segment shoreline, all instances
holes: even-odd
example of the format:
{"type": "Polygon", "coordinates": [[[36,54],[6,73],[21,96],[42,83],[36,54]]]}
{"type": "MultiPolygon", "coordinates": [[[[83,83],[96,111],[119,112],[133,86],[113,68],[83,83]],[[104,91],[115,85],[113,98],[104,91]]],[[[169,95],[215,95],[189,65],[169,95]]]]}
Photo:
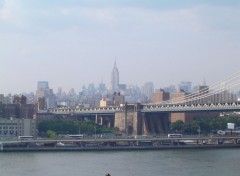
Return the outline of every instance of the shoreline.
{"type": "Polygon", "coordinates": [[[234,148],[240,148],[240,144],[226,144],[222,145],[216,144],[217,145],[210,144],[212,145],[178,145],[158,146],[137,146],[117,147],[119,146],[111,147],[36,147],[16,148],[10,148],[12,147],[1,148],[0,152],[4,153],[5,152],[72,152],[77,151],[75,152],[94,151],[138,151],[157,150],[170,150],[189,149],[215,149],[234,148]]]}

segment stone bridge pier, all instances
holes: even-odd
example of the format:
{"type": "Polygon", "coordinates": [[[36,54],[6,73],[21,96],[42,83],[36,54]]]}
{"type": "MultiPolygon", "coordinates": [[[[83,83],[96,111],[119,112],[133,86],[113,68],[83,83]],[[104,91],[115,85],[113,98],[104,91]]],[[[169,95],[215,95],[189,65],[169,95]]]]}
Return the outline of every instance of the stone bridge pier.
{"type": "Polygon", "coordinates": [[[143,134],[146,135],[158,135],[166,133],[168,130],[169,132],[169,117],[170,117],[169,113],[142,113],[142,117],[143,121],[142,126],[143,130],[143,134]]]}
{"type": "Polygon", "coordinates": [[[141,105],[139,104],[130,104],[132,105],[125,104],[125,111],[123,112],[116,112],[115,114],[114,123],[114,127],[118,127],[120,131],[128,136],[135,135],[157,135],[162,134],[167,131],[169,130],[169,117],[170,117],[169,113],[142,113],[141,110],[141,105]]]}
{"type": "Polygon", "coordinates": [[[95,117],[95,123],[102,126],[106,126],[111,128],[114,127],[114,118],[112,116],[114,115],[100,115],[96,114],[95,117]]]}

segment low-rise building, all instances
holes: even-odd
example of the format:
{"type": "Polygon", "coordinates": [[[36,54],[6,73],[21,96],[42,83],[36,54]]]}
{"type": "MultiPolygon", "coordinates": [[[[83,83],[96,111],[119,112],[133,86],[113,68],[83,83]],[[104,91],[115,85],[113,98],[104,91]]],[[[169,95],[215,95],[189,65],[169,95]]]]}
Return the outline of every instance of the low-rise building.
{"type": "Polygon", "coordinates": [[[11,119],[0,118],[0,137],[10,137],[27,136],[31,136],[35,137],[36,135],[36,120],[34,119],[23,119],[9,118],[11,119]]]}

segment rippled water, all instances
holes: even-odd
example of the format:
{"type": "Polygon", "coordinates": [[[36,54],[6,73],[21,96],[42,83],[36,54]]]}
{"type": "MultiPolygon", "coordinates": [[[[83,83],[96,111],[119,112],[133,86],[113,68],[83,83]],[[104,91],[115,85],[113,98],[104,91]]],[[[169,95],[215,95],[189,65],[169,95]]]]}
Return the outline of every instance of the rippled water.
{"type": "Polygon", "coordinates": [[[43,153],[39,152],[33,153],[0,153],[0,175],[3,176],[104,176],[107,172],[111,173],[111,176],[188,176],[240,176],[240,149],[196,149],[190,150],[186,149],[184,150],[170,150],[148,151],[123,151],[115,152],[117,151],[105,152],[51,152],[43,153]]]}

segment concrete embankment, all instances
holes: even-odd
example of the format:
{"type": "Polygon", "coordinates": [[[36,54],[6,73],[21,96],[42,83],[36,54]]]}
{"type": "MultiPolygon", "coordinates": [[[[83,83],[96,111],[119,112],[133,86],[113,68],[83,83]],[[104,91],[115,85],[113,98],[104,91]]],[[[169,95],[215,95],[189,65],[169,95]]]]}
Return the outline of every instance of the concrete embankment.
{"type": "Polygon", "coordinates": [[[230,148],[240,148],[240,144],[226,144],[222,145],[178,145],[158,146],[127,146],[121,147],[117,146],[113,147],[37,147],[17,148],[9,148],[11,147],[3,148],[1,150],[1,152],[51,152],[70,151],[124,151],[143,150],[161,150],[180,149],[211,149],[230,148]]]}

